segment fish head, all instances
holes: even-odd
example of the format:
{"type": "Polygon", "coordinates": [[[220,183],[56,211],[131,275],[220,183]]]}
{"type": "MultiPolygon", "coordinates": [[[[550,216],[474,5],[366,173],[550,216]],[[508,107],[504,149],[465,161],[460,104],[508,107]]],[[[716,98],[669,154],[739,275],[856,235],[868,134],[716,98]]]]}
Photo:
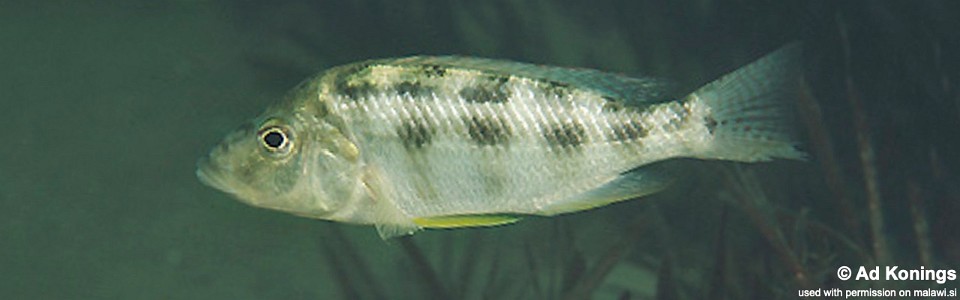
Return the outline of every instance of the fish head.
{"type": "Polygon", "coordinates": [[[314,218],[331,219],[350,201],[357,197],[358,192],[362,193],[362,184],[359,177],[358,150],[336,127],[325,121],[322,115],[301,108],[297,113],[273,113],[269,111],[263,116],[245,124],[225,137],[207,156],[198,162],[197,177],[206,184],[233,195],[241,201],[253,206],[271,209],[314,218]]]}

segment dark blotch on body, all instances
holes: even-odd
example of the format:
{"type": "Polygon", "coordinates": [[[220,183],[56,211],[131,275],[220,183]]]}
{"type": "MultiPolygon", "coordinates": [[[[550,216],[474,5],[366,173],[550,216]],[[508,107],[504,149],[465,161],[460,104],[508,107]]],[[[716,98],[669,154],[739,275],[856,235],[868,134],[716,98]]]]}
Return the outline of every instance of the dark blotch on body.
{"type": "Polygon", "coordinates": [[[612,131],[609,137],[610,141],[628,142],[635,141],[648,135],[647,131],[640,122],[634,121],[630,121],[620,124],[611,125],[612,131]]]}
{"type": "Polygon", "coordinates": [[[430,77],[443,77],[446,73],[446,68],[438,65],[425,65],[422,71],[425,76],[430,77]]]}
{"type": "Polygon", "coordinates": [[[503,103],[507,101],[508,95],[499,88],[489,87],[466,87],[460,90],[459,95],[468,102],[477,103],[503,103]]]}
{"type": "Polygon", "coordinates": [[[505,90],[504,86],[508,81],[508,77],[490,77],[488,80],[478,85],[465,87],[459,91],[459,96],[463,98],[465,101],[475,103],[504,103],[508,101],[509,94],[505,90]]]}
{"type": "Polygon", "coordinates": [[[435,92],[433,88],[428,86],[425,86],[418,82],[402,81],[404,82],[397,83],[394,87],[395,91],[400,95],[408,95],[414,97],[423,97],[431,95],[435,92]]]}
{"type": "Polygon", "coordinates": [[[545,137],[547,141],[551,146],[563,148],[570,148],[577,147],[583,144],[586,138],[585,129],[580,123],[566,123],[548,130],[545,134],[545,137]]]}
{"type": "Polygon", "coordinates": [[[350,99],[357,100],[361,99],[367,96],[374,94],[376,90],[375,86],[368,82],[363,81],[351,84],[344,81],[342,82],[338,82],[336,87],[339,92],[350,99]]]}
{"type": "Polygon", "coordinates": [[[709,115],[705,117],[705,125],[708,131],[711,135],[714,133],[718,123],[712,116],[709,115]]]}
{"type": "Polygon", "coordinates": [[[503,145],[508,142],[510,135],[510,128],[495,118],[485,118],[473,116],[474,117],[465,118],[464,121],[468,127],[468,133],[471,139],[479,146],[490,146],[503,145]]]}
{"type": "Polygon", "coordinates": [[[363,97],[371,95],[376,92],[376,87],[368,81],[362,79],[358,80],[356,79],[359,74],[364,72],[371,66],[367,65],[356,65],[340,72],[334,82],[334,86],[337,92],[351,99],[356,100],[362,99],[363,97]]]}
{"type": "Polygon", "coordinates": [[[544,91],[549,95],[553,95],[559,98],[563,98],[570,94],[570,89],[571,89],[569,84],[560,82],[549,81],[544,84],[544,91]]]}
{"type": "Polygon", "coordinates": [[[622,110],[624,108],[622,103],[613,100],[613,99],[604,96],[603,99],[607,101],[602,105],[602,111],[605,112],[618,112],[622,110]]]}
{"type": "Polygon", "coordinates": [[[626,102],[612,98],[608,96],[601,96],[605,101],[602,107],[602,112],[611,113],[616,113],[626,111],[630,111],[639,112],[644,111],[649,109],[651,105],[650,103],[634,102],[626,102]]]}
{"type": "Polygon", "coordinates": [[[405,122],[397,128],[397,133],[406,149],[416,149],[423,148],[431,142],[433,135],[433,130],[419,120],[414,120],[405,122]]]}

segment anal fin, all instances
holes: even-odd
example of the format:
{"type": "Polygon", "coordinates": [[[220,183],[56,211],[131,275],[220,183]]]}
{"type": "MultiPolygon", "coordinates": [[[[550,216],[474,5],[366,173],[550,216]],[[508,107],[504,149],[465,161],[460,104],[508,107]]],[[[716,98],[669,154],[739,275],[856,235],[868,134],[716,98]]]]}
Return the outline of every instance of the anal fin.
{"type": "Polygon", "coordinates": [[[612,180],[596,188],[583,193],[572,196],[545,207],[539,213],[548,216],[591,209],[617,202],[636,198],[652,194],[660,191],[667,187],[672,181],[672,177],[667,175],[661,166],[644,166],[624,173],[612,180]]]}
{"type": "Polygon", "coordinates": [[[483,227],[505,225],[515,223],[521,219],[519,215],[505,214],[481,214],[479,215],[461,215],[439,216],[415,218],[414,223],[421,227],[428,228],[449,228],[472,227],[483,227]]]}
{"type": "Polygon", "coordinates": [[[413,226],[394,224],[377,224],[376,228],[380,236],[383,240],[387,240],[391,238],[414,234],[417,231],[421,229],[413,226]]]}

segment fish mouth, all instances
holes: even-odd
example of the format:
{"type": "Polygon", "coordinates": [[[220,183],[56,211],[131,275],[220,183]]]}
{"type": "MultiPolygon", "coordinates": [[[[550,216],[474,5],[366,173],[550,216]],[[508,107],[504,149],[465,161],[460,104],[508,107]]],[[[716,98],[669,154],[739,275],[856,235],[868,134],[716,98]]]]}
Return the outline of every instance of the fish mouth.
{"type": "Polygon", "coordinates": [[[223,170],[211,161],[209,157],[204,157],[197,161],[196,177],[204,184],[229,193],[232,190],[226,182],[225,178],[223,175],[223,170]]]}

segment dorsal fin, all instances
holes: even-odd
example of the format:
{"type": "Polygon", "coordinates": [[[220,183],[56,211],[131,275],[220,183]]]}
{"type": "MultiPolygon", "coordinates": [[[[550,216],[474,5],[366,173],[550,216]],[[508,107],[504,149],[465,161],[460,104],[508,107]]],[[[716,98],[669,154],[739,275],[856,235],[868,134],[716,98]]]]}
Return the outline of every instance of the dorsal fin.
{"type": "Polygon", "coordinates": [[[384,64],[404,66],[434,66],[475,70],[498,76],[517,76],[594,91],[611,100],[621,102],[627,105],[662,102],[668,100],[666,81],[646,77],[636,78],[588,69],[549,66],[503,60],[458,56],[414,56],[405,58],[376,60],[359,63],[369,65],[384,64]]]}

